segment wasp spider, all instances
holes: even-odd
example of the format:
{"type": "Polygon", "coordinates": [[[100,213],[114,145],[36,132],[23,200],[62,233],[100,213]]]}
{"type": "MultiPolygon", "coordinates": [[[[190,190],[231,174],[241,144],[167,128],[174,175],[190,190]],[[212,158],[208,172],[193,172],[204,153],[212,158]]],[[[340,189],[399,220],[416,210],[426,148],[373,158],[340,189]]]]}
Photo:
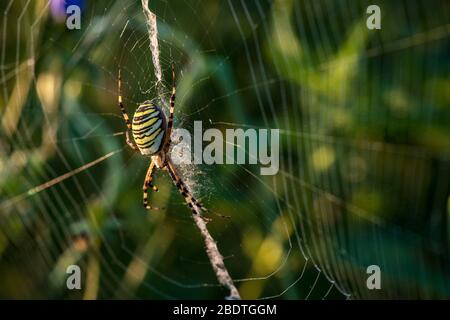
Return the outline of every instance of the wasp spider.
{"type": "Polygon", "coordinates": [[[157,210],[159,209],[151,206],[148,201],[148,189],[150,188],[154,191],[158,191],[157,187],[153,185],[153,175],[156,168],[168,171],[169,175],[186,202],[193,212],[197,214],[202,210],[207,211],[193,196],[184,182],[178,174],[169,154],[169,150],[171,145],[171,135],[173,127],[176,88],[175,83],[175,72],[173,64],[172,67],[172,91],[170,99],[170,112],[168,120],[161,107],[151,101],[146,101],[140,105],[135,112],[131,122],[123,103],[121,92],[121,73],[119,68],[118,87],[118,103],[127,127],[126,136],[126,142],[133,150],[138,151],[144,156],[152,158],[146,174],[143,186],[143,204],[146,209],[157,210]],[[133,139],[129,136],[131,131],[133,139]]]}

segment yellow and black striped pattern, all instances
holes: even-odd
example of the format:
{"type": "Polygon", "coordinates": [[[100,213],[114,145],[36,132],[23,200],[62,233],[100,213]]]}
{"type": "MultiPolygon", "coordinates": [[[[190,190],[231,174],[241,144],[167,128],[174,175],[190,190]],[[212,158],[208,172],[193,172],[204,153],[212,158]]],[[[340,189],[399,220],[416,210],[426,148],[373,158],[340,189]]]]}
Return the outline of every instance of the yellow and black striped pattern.
{"type": "Polygon", "coordinates": [[[132,126],[132,131],[134,140],[141,153],[144,155],[153,155],[159,152],[163,144],[167,126],[165,116],[159,106],[149,102],[145,102],[138,107],[133,117],[132,126]]]}

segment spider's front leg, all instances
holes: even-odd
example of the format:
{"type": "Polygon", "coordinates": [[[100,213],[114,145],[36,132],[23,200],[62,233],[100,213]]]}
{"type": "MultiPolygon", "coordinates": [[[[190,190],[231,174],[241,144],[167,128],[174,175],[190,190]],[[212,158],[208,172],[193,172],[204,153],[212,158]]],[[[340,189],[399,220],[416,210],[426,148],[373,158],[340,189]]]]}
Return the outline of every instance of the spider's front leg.
{"type": "Polygon", "coordinates": [[[154,191],[158,191],[158,188],[152,184],[153,178],[153,174],[156,168],[156,163],[152,160],[147,171],[143,187],[143,204],[146,209],[151,210],[158,210],[160,209],[156,207],[152,207],[148,202],[148,192],[149,186],[154,191]]]}
{"type": "Polygon", "coordinates": [[[167,128],[167,138],[164,146],[163,147],[164,152],[167,153],[169,150],[171,143],[171,136],[173,128],[175,104],[176,92],[175,71],[173,63],[172,66],[172,90],[169,103],[170,103],[169,114],[167,128]]]}
{"type": "Polygon", "coordinates": [[[132,129],[131,120],[130,122],[129,117],[125,108],[123,104],[122,94],[121,93],[121,81],[122,83],[121,75],[121,71],[119,68],[118,81],[118,100],[119,108],[121,109],[122,115],[127,127],[126,136],[126,143],[134,150],[138,150],[138,148],[130,136],[130,132],[132,129]]]}

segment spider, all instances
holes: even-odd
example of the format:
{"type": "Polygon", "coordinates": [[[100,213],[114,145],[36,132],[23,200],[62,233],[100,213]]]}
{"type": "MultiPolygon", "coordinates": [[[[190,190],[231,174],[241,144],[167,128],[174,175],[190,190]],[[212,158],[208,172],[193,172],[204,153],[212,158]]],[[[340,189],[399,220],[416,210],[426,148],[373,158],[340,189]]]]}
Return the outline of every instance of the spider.
{"type": "Polygon", "coordinates": [[[200,213],[200,210],[208,211],[205,207],[196,200],[184,182],[178,174],[169,154],[169,150],[171,145],[171,135],[173,127],[175,100],[176,89],[175,80],[175,71],[173,63],[172,65],[172,90],[170,100],[170,113],[168,119],[160,106],[151,101],[146,101],[139,105],[134,114],[132,121],[130,121],[128,114],[123,103],[121,92],[121,72],[119,68],[118,85],[118,104],[120,108],[127,127],[126,134],[126,143],[135,151],[139,151],[144,157],[150,157],[151,161],[146,174],[143,186],[143,204],[146,209],[151,210],[159,210],[159,208],[151,206],[148,201],[148,188],[158,192],[158,188],[152,184],[155,169],[158,168],[168,172],[173,182],[194,214],[200,213]],[[133,139],[129,136],[131,131],[133,139]]]}

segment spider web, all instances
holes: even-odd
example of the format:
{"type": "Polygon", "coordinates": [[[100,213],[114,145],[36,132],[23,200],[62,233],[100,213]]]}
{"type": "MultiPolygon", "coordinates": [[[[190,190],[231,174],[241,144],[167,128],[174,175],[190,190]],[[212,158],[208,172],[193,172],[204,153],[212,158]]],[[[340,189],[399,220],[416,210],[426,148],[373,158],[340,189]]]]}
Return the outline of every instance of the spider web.
{"type": "Polygon", "coordinates": [[[205,128],[280,128],[280,172],[274,176],[260,176],[257,167],[249,165],[183,165],[178,168],[195,195],[211,210],[230,216],[229,220],[212,215],[209,227],[243,298],[270,299],[422,298],[449,297],[448,203],[449,185],[448,145],[449,127],[448,65],[449,5],[440,1],[380,2],[383,29],[376,31],[366,29],[366,1],[150,1],[151,10],[157,15],[161,64],[166,93],[160,94],[156,87],[148,34],[140,1],[86,1],[80,30],[69,30],[57,18],[51,1],[9,0],[2,2],[0,79],[1,86],[0,187],[0,296],[11,298],[224,298],[225,292],[217,283],[188,209],[164,172],[155,174],[160,193],[149,195],[152,203],[165,209],[159,213],[142,210],[142,183],[149,161],[125,147],[124,123],[117,105],[117,73],[122,70],[124,102],[131,116],[138,103],[156,97],[166,102],[171,84],[170,67],[174,62],[177,75],[177,98],[174,127],[193,131],[193,121],[201,120],[205,128]],[[66,267],[77,263],[83,271],[83,291],[70,291],[65,288],[66,267]],[[382,272],[382,290],[369,290],[366,285],[368,265],[378,265],[382,272]]]}

